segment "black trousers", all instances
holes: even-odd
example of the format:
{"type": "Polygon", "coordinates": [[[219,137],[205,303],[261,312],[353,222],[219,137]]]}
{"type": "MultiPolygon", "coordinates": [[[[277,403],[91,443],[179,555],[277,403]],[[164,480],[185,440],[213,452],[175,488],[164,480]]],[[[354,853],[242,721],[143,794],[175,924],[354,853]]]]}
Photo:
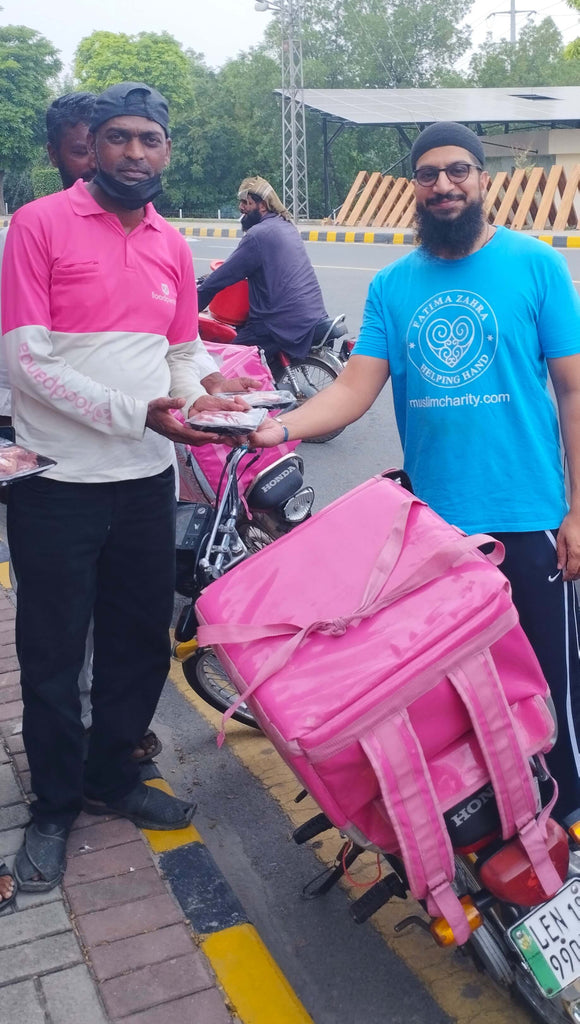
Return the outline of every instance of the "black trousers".
{"type": "Polygon", "coordinates": [[[64,483],[41,477],[24,479],[11,488],[8,506],[8,539],[18,586],[16,633],[24,705],[23,737],[31,771],[31,785],[36,798],[30,809],[34,819],[70,825],[81,809],[83,794],[106,802],[126,795],[138,781],[138,767],[130,755],[151,721],[168,672],[170,653],[169,631],[173,607],[175,560],[175,501],[174,474],[172,466],[159,475],[143,479],[101,484],[64,483]],[[78,677],[83,661],[90,617],[94,617],[93,715],[87,764],[83,766],[83,727],[81,722],[78,677]]]}
{"type": "Polygon", "coordinates": [[[533,647],[551,691],[556,710],[558,725],[558,739],[553,749],[547,756],[548,765],[559,786],[559,798],[555,809],[560,816],[580,808],[580,669],[579,632],[580,618],[576,590],[572,582],[564,583],[557,569],[556,543],[555,534],[550,531],[523,533],[498,533],[494,534],[506,547],[506,557],[500,567],[511,583],[514,603],[518,611],[521,624],[533,647]]]}

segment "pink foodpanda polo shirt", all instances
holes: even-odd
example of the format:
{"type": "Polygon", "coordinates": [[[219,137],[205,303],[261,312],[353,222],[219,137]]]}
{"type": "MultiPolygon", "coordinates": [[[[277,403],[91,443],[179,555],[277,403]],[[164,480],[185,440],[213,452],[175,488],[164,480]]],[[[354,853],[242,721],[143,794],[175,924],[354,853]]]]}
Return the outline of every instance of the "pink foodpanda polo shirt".
{"type": "MultiPolygon", "coordinates": [[[[198,353],[203,365],[204,347],[197,337],[197,299],[191,254],[185,240],[148,203],[143,221],[127,235],[116,216],[103,210],[87,191],[83,181],[67,190],[33,202],[14,213],[8,234],[2,266],[2,322],[3,344],[13,391],[13,418],[18,442],[58,461],[50,476],[62,481],[101,482],[147,477],[161,472],[172,463],[172,442],[144,427],[149,400],[169,395],[172,358],[191,355],[192,366],[198,353]]],[[[198,379],[217,367],[207,363],[197,375],[192,371],[190,402],[205,392],[198,379]]]]}

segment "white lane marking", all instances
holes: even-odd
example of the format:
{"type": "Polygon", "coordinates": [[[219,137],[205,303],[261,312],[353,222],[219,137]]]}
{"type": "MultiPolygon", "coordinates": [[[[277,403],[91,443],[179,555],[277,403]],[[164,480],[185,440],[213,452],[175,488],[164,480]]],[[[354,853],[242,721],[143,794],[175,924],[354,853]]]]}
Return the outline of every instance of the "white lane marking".
{"type": "MultiPolygon", "coordinates": [[[[362,271],[378,272],[380,270],[384,267],[364,267],[344,266],[330,265],[312,264],[315,269],[328,269],[332,270],[355,271],[355,270],[362,271]]],[[[203,261],[207,262],[211,262],[214,257],[205,257],[196,254],[196,258],[197,262],[203,261]]]]}

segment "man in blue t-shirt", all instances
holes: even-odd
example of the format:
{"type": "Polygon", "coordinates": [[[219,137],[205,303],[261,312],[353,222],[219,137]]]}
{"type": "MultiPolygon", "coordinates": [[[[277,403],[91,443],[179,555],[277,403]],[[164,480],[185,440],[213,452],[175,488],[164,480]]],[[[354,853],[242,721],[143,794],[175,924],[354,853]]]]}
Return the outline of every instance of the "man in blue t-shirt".
{"type": "Polygon", "coordinates": [[[418,495],[449,521],[467,532],[491,532],[507,546],[502,569],[510,580],[521,621],[541,663],[556,704],[560,734],[549,760],[560,787],[559,812],[565,816],[580,807],[580,663],[578,644],[580,618],[572,581],[580,578],[580,302],[563,257],[538,240],[488,224],[482,205],[489,180],[481,141],[470,129],[447,121],[428,127],[415,140],[411,155],[415,184],[419,248],[379,272],[370,285],[360,337],[347,367],[334,384],[294,412],[267,421],[251,439],[255,444],[274,445],[285,439],[317,437],[354,421],[366,412],[391,376],[396,416],[408,472],[418,495]],[[556,410],[547,388],[548,371],[555,390],[571,485],[571,505],[567,507],[556,410]]]}

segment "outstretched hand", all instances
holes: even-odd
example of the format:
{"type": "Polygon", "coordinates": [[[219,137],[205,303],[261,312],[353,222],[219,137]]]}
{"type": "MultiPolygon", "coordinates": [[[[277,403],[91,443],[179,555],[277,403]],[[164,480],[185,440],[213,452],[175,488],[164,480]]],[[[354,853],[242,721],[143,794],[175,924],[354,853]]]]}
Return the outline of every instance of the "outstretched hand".
{"type": "MultiPolygon", "coordinates": [[[[197,431],[185,424],[181,424],[172,414],[172,410],[181,410],[185,404],[185,399],[179,398],[158,398],[149,402],[145,426],[174,442],[196,446],[212,443],[222,443],[231,444],[231,437],[214,433],[208,433],[204,431],[197,431]]],[[[240,396],[230,400],[221,399],[208,395],[204,395],[197,399],[191,406],[187,415],[191,416],[197,411],[214,411],[218,410],[239,411],[247,411],[249,407],[240,396]]]]}
{"type": "Polygon", "coordinates": [[[263,390],[260,381],[250,377],[245,376],[233,378],[226,378],[220,373],[212,373],[203,379],[202,383],[208,393],[212,395],[219,392],[238,393],[249,392],[255,390],[263,390]]]}
{"type": "Polygon", "coordinates": [[[276,447],[284,442],[284,430],[282,425],[275,419],[271,417],[267,417],[255,432],[250,434],[248,439],[251,446],[258,448],[276,447]]]}
{"type": "Polygon", "coordinates": [[[580,579],[580,513],[571,510],[564,519],[559,529],[557,537],[557,568],[562,571],[562,579],[566,581],[580,579]]]}

